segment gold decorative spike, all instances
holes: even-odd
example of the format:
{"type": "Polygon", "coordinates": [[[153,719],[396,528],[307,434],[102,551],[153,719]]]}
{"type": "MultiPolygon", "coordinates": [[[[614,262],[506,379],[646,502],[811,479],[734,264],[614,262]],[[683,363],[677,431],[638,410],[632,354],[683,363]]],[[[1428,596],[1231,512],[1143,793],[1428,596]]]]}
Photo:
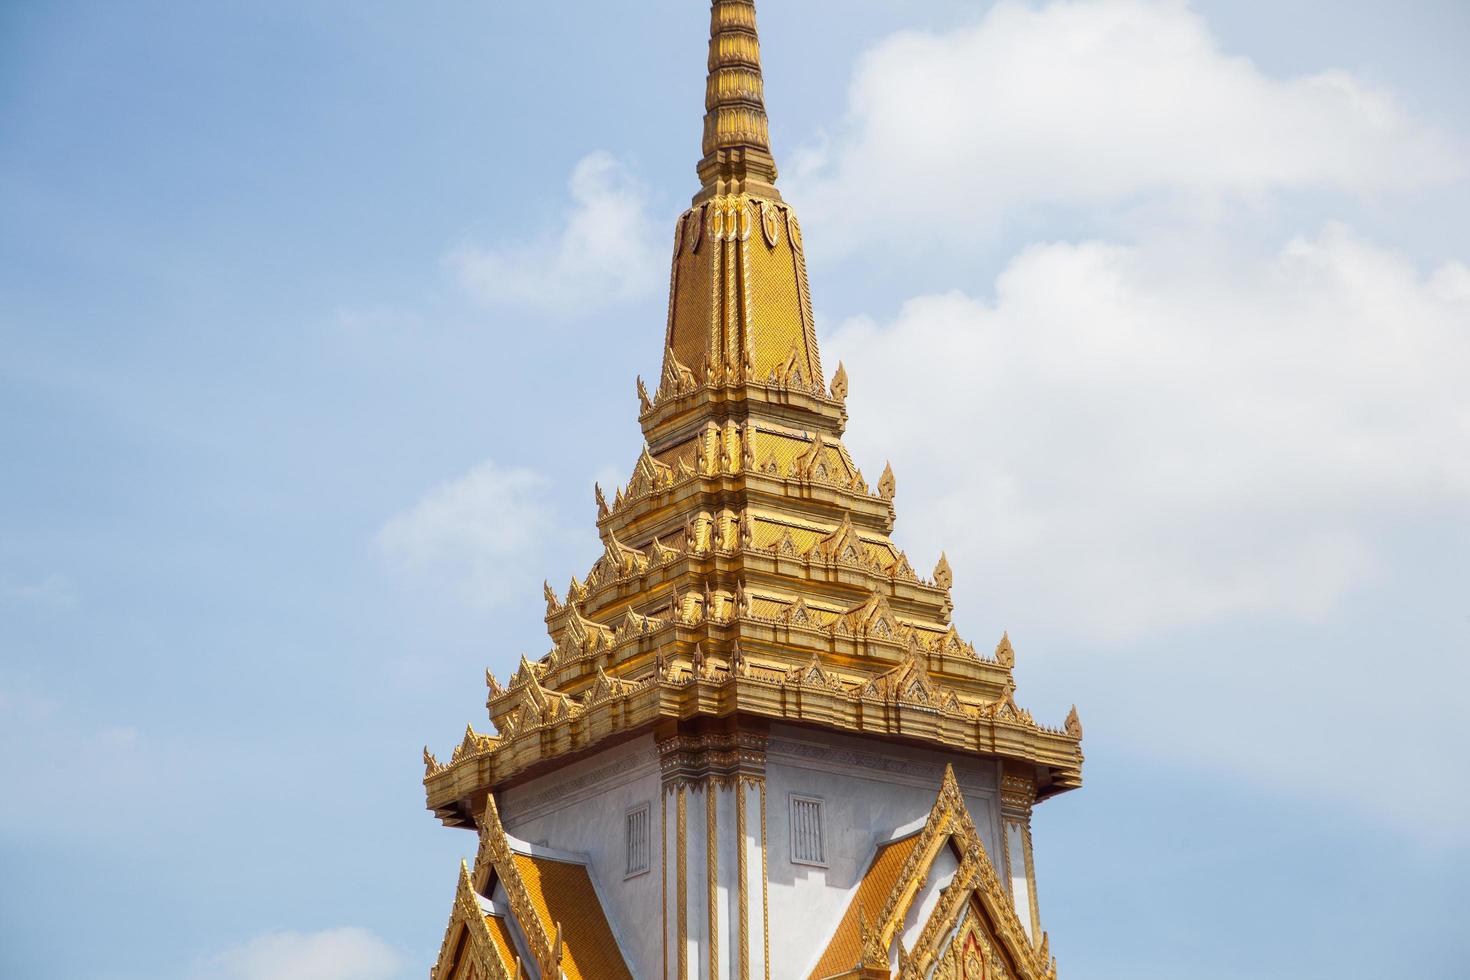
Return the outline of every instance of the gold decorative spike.
{"type": "Polygon", "coordinates": [[[1015,652],[1007,633],[1005,631],[995,650],[995,659],[1000,666],[1008,668],[1013,667],[1015,663],[1015,652]]]}
{"type": "Polygon", "coordinates": [[[839,402],[845,402],[848,394],[848,376],[843,363],[840,361],[829,387],[832,397],[839,402]]]}
{"type": "Polygon", "coordinates": [[[1066,718],[1064,727],[1067,734],[1079,740],[1083,737],[1083,729],[1076,704],[1074,704],[1066,718]]]}
{"type": "Polygon", "coordinates": [[[652,410],[654,406],[641,376],[638,376],[636,382],[637,392],[640,404],[640,415],[645,415],[652,410]]]}
{"type": "Polygon", "coordinates": [[[547,604],[547,616],[551,616],[561,610],[562,606],[555,592],[550,586],[548,581],[543,581],[543,592],[545,600],[547,604]]]}
{"type": "Polygon", "coordinates": [[[953,583],[953,573],[946,554],[942,552],[933,577],[935,584],[944,590],[951,590],[953,583]]]}
{"type": "Polygon", "coordinates": [[[608,504],[602,489],[599,483],[594,483],[594,493],[597,506],[598,516],[599,520],[608,516],[609,512],[608,504]]]}
{"type": "Polygon", "coordinates": [[[683,394],[698,387],[699,383],[693,372],[679,361],[672,347],[666,349],[665,364],[659,394],[659,400],[683,394]]]}
{"type": "Polygon", "coordinates": [[[892,501],[896,493],[896,480],[890,463],[887,463],[878,484],[879,496],[885,500],[892,501]]]}

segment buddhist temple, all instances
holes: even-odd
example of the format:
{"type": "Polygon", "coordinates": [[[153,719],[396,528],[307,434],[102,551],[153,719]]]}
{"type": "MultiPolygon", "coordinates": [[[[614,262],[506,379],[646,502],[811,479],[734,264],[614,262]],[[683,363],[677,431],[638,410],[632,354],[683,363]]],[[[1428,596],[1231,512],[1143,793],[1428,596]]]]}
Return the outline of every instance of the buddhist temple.
{"type": "Polygon", "coordinates": [[[549,652],[501,680],[488,673],[488,727],[469,727],[445,763],[424,750],[426,803],[442,823],[478,834],[475,863],[461,867],[433,980],[818,980],[831,979],[1038,980],[1056,976],[1041,913],[1032,857],[1032,807],[1081,784],[1081,727],[1075,710],[1055,728],[1041,724],[1015,700],[1015,651],[1006,635],[981,650],[955,626],[948,560],[921,575],[894,539],[898,482],[889,466],[871,483],[843,445],[849,378],[841,365],[825,373],[814,330],[801,226],[779,191],[769,140],[753,0],[713,0],[699,192],[674,227],[668,316],[657,383],[636,382],[644,446],[628,448],[633,467],[627,485],[595,490],[602,555],[560,590],[545,586],[549,652]]]}

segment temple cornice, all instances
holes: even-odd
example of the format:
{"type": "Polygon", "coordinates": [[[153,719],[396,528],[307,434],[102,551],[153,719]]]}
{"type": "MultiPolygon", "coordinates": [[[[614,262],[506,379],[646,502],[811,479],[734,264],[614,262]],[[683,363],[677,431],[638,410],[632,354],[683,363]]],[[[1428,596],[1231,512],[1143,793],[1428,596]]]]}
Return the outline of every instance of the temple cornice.
{"type": "Polygon", "coordinates": [[[536,768],[650,729],[660,721],[748,716],[993,756],[1035,766],[1040,798],[1081,786],[1081,736],[1040,725],[1006,699],[984,711],[921,700],[905,691],[850,690],[819,662],[815,672],[756,663],[749,657],[732,668],[728,659],[666,658],[655,672],[621,693],[605,693],[552,718],[509,728],[497,739],[471,743],[448,766],[425,760],[427,805],[449,826],[465,825],[490,790],[500,788],[536,768]]]}

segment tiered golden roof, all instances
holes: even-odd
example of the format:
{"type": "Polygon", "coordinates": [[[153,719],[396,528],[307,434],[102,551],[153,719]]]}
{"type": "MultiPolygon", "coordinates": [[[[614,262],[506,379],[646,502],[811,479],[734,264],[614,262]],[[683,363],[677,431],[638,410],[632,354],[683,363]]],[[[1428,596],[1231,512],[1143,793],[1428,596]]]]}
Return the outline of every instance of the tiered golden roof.
{"type": "Polygon", "coordinates": [[[893,539],[896,485],[891,467],[871,484],[842,444],[849,381],[841,364],[826,383],[814,328],[801,229],[793,211],[775,191],[776,169],[769,150],[753,4],[748,0],[713,0],[701,193],[676,224],[663,366],[654,392],[638,380],[644,438],[628,483],[611,494],[595,492],[604,554],[562,593],[546,587],[550,653],[521,663],[505,685],[487,673],[492,735],[469,731],[446,765],[425,751],[427,803],[448,825],[473,825],[488,793],[613,740],[698,716],[790,722],[998,757],[1032,774],[1038,798],[1081,785],[1081,729],[1075,710],[1058,728],[1041,726],[1014,701],[1014,649],[1004,635],[991,654],[981,654],[951,623],[952,571],[942,555],[930,576],[919,575],[893,539]]]}

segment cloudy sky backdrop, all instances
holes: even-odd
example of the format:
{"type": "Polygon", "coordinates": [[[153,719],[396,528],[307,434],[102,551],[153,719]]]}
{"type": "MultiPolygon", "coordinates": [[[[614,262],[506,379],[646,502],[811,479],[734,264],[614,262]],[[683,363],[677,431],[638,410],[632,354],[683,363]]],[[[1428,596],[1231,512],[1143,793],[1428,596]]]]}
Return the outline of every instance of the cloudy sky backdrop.
{"type": "MultiPolygon", "coordinates": [[[[545,651],[540,582],[582,574],[597,552],[591,485],[625,480],[640,448],[633,377],[658,372],[673,219],[695,189],[708,10],[701,0],[545,3],[6,3],[0,14],[0,975],[48,980],[392,980],[422,976],[439,944],[467,834],[441,829],[422,807],[420,745],[445,753],[483,712],[482,673],[545,651]]],[[[760,11],[773,138],[787,196],[803,216],[825,360],[852,375],[850,448],[870,473],[895,465],[901,541],[920,568],[946,550],[955,569],[959,628],[981,644],[1010,630],[1024,705],[1057,723],[1075,700],[1087,730],[1087,787],[1041,807],[1035,832],[1043,921],[1067,978],[1460,978],[1470,972],[1470,734],[1470,69],[1470,8],[1453,0],[959,2],[954,0],[762,0],[760,11]]]]}

